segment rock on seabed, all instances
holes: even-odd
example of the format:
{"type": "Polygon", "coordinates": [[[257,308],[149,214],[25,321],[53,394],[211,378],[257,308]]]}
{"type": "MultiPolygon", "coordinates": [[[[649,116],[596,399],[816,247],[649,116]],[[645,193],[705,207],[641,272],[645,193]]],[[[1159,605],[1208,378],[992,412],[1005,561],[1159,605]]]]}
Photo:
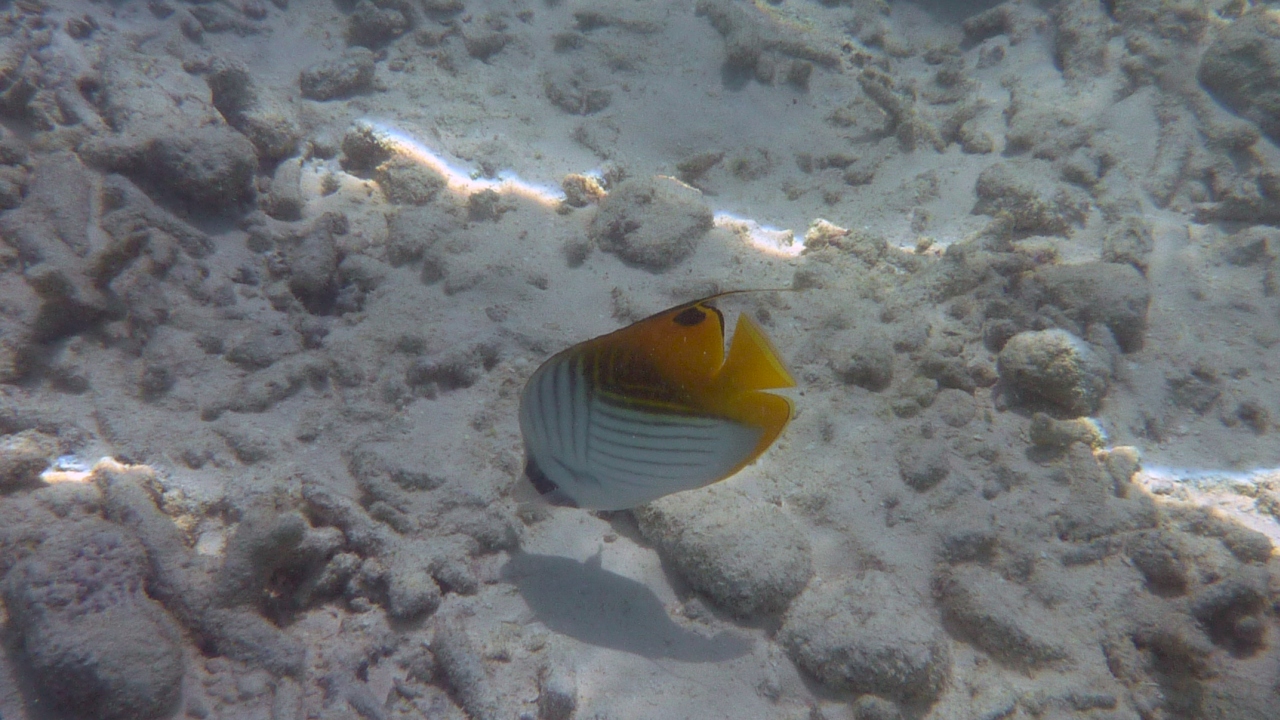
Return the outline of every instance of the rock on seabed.
{"type": "Polygon", "coordinates": [[[635,514],[645,537],[656,544],[662,554],[689,584],[720,606],[739,616],[782,611],[803,590],[812,574],[812,550],[807,538],[789,516],[776,506],[755,502],[728,488],[713,486],[705,489],[665,497],[636,510],[635,514]]]}
{"type": "Polygon", "coordinates": [[[882,572],[871,571],[860,577],[815,584],[795,601],[786,616],[778,637],[794,661],[823,684],[834,690],[877,695],[908,704],[930,704],[940,696],[951,672],[950,650],[944,634],[913,597],[882,572]]]}

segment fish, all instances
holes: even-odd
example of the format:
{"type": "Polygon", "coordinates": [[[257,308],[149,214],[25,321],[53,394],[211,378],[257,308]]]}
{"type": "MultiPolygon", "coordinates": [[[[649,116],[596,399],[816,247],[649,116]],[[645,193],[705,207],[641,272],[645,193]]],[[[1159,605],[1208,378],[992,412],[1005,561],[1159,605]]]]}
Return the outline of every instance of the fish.
{"type": "Polygon", "coordinates": [[[621,329],[574,345],[552,356],[534,371],[520,392],[519,421],[525,449],[525,476],[541,498],[554,505],[596,510],[627,510],[670,494],[702,487],[729,478],[763,454],[776,440],[792,417],[793,403],[785,396],[765,391],[795,387],[795,381],[761,327],[745,313],[739,314],[726,356],[724,315],[712,302],[741,290],[721,293],[672,307],[621,329]]]}

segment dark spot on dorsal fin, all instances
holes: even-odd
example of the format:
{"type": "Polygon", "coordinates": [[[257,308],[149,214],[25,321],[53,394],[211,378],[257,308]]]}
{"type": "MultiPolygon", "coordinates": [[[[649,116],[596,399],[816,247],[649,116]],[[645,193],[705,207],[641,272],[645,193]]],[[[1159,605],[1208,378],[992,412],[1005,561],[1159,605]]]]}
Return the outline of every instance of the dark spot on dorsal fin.
{"type": "Polygon", "coordinates": [[[696,306],[690,306],[673,317],[673,319],[676,324],[687,327],[696,326],[706,319],[707,313],[696,306]]]}

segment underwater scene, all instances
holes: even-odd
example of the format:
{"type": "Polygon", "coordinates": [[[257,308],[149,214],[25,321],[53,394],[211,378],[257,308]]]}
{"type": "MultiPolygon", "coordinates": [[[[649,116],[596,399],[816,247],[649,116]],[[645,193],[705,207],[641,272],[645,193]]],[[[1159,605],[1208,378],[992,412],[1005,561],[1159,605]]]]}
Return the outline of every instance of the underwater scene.
{"type": "Polygon", "coordinates": [[[1280,717],[1280,58],[1280,2],[1229,0],[0,0],[0,720],[1272,720],[1280,717]]]}

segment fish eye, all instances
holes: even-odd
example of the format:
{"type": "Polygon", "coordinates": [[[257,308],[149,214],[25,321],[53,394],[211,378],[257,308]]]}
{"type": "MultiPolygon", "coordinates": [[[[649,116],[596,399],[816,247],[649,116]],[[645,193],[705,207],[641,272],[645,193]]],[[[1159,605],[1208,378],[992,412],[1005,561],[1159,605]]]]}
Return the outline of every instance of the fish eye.
{"type": "Polygon", "coordinates": [[[692,327],[698,325],[706,319],[707,313],[696,306],[692,306],[678,313],[673,319],[676,324],[687,327],[692,327]]]}

